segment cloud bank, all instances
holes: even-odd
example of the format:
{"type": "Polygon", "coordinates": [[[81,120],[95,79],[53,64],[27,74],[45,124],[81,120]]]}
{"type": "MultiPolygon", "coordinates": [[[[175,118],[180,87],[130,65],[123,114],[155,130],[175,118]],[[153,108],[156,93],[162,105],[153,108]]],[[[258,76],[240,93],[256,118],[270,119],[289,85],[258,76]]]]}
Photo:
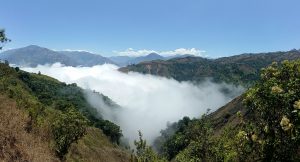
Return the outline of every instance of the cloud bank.
{"type": "Polygon", "coordinates": [[[123,51],[112,51],[115,53],[121,56],[135,56],[133,57],[143,56],[147,55],[151,53],[156,53],[161,55],[164,56],[169,57],[167,56],[183,55],[188,54],[198,56],[203,56],[203,53],[205,53],[205,51],[194,48],[187,49],[185,48],[179,48],[174,50],[166,51],[159,51],[143,49],[141,50],[136,50],[132,48],[129,48],[123,51]]]}
{"type": "Polygon", "coordinates": [[[43,74],[50,76],[67,83],[75,83],[82,88],[94,90],[104,94],[121,106],[121,110],[114,111],[108,106],[104,104],[102,100],[94,96],[87,95],[89,102],[96,107],[99,111],[103,113],[104,118],[112,121],[121,126],[124,136],[132,142],[135,139],[137,139],[137,131],[141,130],[147,140],[151,143],[159,134],[160,130],[166,128],[167,122],[175,122],[185,116],[194,117],[199,117],[209,109],[215,110],[230,101],[232,97],[241,94],[244,88],[223,84],[217,84],[207,81],[197,85],[187,82],[179,82],[175,80],[156,76],[142,74],[131,72],[127,74],[119,72],[117,66],[107,64],[93,67],[67,67],[57,63],[52,65],[39,66],[35,68],[23,68],[23,70],[36,73],[39,71],[43,74]],[[221,90],[225,88],[229,89],[232,93],[226,96],[221,90]]]}

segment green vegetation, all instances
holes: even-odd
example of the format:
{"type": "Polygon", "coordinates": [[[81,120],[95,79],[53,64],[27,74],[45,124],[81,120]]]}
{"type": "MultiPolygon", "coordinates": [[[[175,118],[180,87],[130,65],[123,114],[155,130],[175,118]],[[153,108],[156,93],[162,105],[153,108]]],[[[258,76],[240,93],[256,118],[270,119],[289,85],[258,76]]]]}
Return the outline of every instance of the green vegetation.
{"type": "MultiPolygon", "coordinates": [[[[84,93],[82,89],[73,84],[68,85],[60,82],[52,78],[39,74],[33,74],[22,71],[18,68],[13,68],[4,63],[0,63],[0,90],[1,94],[5,94],[16,101],[18,107],[23,108],[27,111],[30,118],[26,126],[27,132],[35,132],[41,136],[45,136],[59,157],[64,159],[64,155],[68,152],[69,146],[86,134],[86,129],[90,126],[94,126],[104,130],[102,131],[114,142],[118,143],[119,139],[122,135],[120,127],[111,122],[102,119],[98,114],[95,108],[88,104],[84,96],[84,93]]],[[[112,102],[109,98],[103,96],[105,102],[112,102]]]]}
{"type": "Polygon", "coordinates": [[[137,142],[135,139],[134,143],[136,148],[136,154],[131,159],[131,161],[136,162],[165,162],[168,161],[164,158],[159,157],[157,153],[149,146],[147,144],[146,140],[144,140],[142,134],[140,130],[139,133],[139,139],[137,142]]]}
{"type": "Polygon", "coordinates": [[[51,128],[55,142],[56,151],[60,157],[61,157],[67,153],[69,148],[72,143],[76,141],[85,134],[87,126],[87,120],[78,112],[74,110],[76,109],[70,108],[64,113],[57,113],[51,124],[51,128]]]}
{"type": "Polygon", "coordinates": [[[192,81],[199,82],[203,81],[208,78],[212,79],[215,82],[224,82],[233,84],[238,85],[242,85],[248,87],[252,86],[255,82],[259,80],[260,69],[265,67],[269,65],[275,61],[280,62],[284,60],[291,60],[300,59],[300,50],[290,50],[292,51],[282,52],[261,53],[255,54],[245,54],[228,57],[221,58],[217,59],[210,59],[195,57],[177,58],[165,61],[157,61],[144,62],[134,65],[130,65],[126,67],[120,69],[120,71],[126,72],[130,71],[134,71],[142,73],[150,74],[173,78],[179,81],[192,81]]]}
{"type": "Polygon", "coordinates": [[[300,140],[300,119],[299,121],[300,113],[300,61],[291,62],[285,61],[280,65],[274,63],[270,66],[262,70],[261,78],[261,82],[260,82],[246,93],[245,102],[253,115],[253,124],[255,129],[252,130],[253,134],[257,135],[259,140],[261,141],[261,149],[258,155],[261,159],[268,161],[299,161],[300,156],[298,155],[300,140]]]}
{"type": "MultiPolygon", "coordinates": [[[[235,124],[231,126],[229,122],[220,132],[220,127],[216,128],[211,115],[205,114],[199,119],[190,119],[186,117],[178,122],[171,125],[166,130],[162,131],[162,137],[158,138],[159,144],[159,153],[165,156],[170,160],[182,162],[191,161],[191,162],[206,161],[300,161],[299,147],[300,137],[300,124],[299,120],[300,114],[300,60],[297,61],[284,61],[280,64],[274,63],[270,66],[262,70],[260,81],[246,92],[243,97],[247,112],[243,113],[239,111],[234,115],[237,120],[235,124]],[[165,132],[172,132],[168,129],[175,129],[174,134],[165,132]]],[[[225,118],[231,118],[231,115],[225,118]]]]}
{"type": "Polygon", "coordinates": [[[7,38],[5,32],[5,30],[4,29],[0,29],[0,51],[3,47],[2,44],[10,41],[11,40],[7,38]]]}
{"type": "Polygon", "coordinates": [[[75,143],[72,144],[67,155],[66,156],[66,161],[69,162],[90,162],[94,161],[105,162],[129,162],[130,160],[130,153],[127,152],[119,148],[115,144],[111,143],[109,139],[103,134],[101,130],[97,129],[98,128],[89,127],[87,130],[86,135],[84,136],[75,143]]]}
{"type": "MultiPolygon", "coordinates": [[[[87,101],[84,95],[84,91],[75,84],[68,84],[62,83],[52,78],[39,74],[30,74],[21,70],[18,74],[19,79],[23,81],[31,90],[31,91],[35,97],[36,95],[40,102],[57,110],[64,111],[69,107],[73,107],[86,117],[89,121],[89,125],[102,129],[105,134],[110,137],[111,141],[114,142],[119,143],[119,140],[122,135],[120,127],[111,122],[102,119],[97,110],[90,105],[87,101]]],[[[114,105],[114,103],[107,97],[95,92],[89,92],[94,93],[104,100],[108,105],[114,105]]]]}

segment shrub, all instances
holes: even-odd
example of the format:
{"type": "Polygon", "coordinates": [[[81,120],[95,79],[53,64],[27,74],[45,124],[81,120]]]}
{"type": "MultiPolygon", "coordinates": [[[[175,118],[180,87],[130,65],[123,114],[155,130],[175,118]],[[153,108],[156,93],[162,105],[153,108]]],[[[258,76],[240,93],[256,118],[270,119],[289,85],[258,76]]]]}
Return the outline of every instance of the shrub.
{"type": "Polygon", "coordinates": [[[68,149],[72,143],[76,141],[85,134],[87,125],[87,121],[85,117],[84,117],[78,112],[72,108],[70,108],[64,113],[57,113],[54,119],[53,120],[51,127],[51,131],[53,135],[55,142],[55,150],[59,157],[61,157],[67,153],[68,149]]]}

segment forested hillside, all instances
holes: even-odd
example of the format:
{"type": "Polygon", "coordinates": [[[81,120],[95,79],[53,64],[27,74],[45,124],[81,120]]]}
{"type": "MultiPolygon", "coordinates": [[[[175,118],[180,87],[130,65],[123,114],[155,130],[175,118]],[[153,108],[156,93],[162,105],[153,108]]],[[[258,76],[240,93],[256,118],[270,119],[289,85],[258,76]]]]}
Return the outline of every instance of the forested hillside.
{"type": "Polygon", "coordinates": [[[212,114],[207,113],[199,119],[191,119],[186,117],[179,121],[169,125],[167,129],[161,131],[161,136],[157,138],[155,143],[156,149],[160,154],[168,159],[181,162],[192,161],[300,161],[300,156],[299,151],[300,137],[299,133],[300,125],[299,121],[300,111],[300,60],[296,61],[285,61],[280,64],[274,63],[270,66],[262,69],[259,81],[243,95],[235,99],[212,114]]]}
{"type": "Polygon", "coordinates": [[[133,71],[142,73],[146,74],[150,74],[168,77],[173,78],[179,81],[202,81],[207,78],[211,78],[214,82],[223,82],[232,83],[238,85],[250,86],[259,79],[259,75],[260,69],[269,65],[275,61],[280,62],[284,60],[294,60],[300,58],[300,50],[292,50],[285,52],[272,52],[268,53],[246,54],[220,58],[218,59],[210,59],[195,57],[177,58],[165,61],[160,60],[158,61],[143,62],[135,65],[130,65],[126,67],[120,69],[120,71],[126,72],[133,71]]]}
{"type": "MultiPolygon", "coordinates": [[[[128,153],[119,148],[117,145],[122,134],[120,127],[109,121],[103,119],[97,110],[90,105],[88,103],[84,96],[83,90],[74,84],[68,85],[47,76],[40,74],[34,74],[21,71],[18,67],[14,68],[8,66],[8,64],[0,63],[0,75],[1,123],[0,127],[1,131],[0,136],[5,141],[0,141],[3,146],[0,150],[0,159],[11,161],[40,161],[43,157],[45,161],[65,160],[72,159],[76,161],[82,159],[87,159],[91,156],[104,152],[113,157],[111,161],[121,161],[121,159],[129,159],[128,153]],[[83,145],[72,145],[80,139],[91,142],[83,145]],[[32,142],[32,146],[25,143],[32,142]],[[93,147],[100,147],[94,151],[93,147]],[[74,153],[74,149],[79,150],[74,153]],[[64,156],[69,152],[69,156],[64,156]],[[70,151],[71,145],[73,149],[70,151]]],[[[108,104],[117,106],[107,97],[95,92],[89,92],[98,94],[108,104]]],[[[104,154],[99,156],[105,156],[104,154]]]]}

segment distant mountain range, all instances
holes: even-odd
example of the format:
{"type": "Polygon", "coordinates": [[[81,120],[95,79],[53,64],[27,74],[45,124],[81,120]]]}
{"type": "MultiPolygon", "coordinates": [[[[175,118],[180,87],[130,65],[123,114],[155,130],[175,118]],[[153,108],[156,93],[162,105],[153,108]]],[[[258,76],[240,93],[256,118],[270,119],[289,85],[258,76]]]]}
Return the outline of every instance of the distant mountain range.
{"type": "Polygon", "coordinates": [[[60,62],[63,64],[70,66],[74,66],[78,65],[71,59],[67,56],[55,51],[49,50],[49,49],[33,45],[31,45],[26,47],[5,51],[0,54],[0,59],[4,60],[8,60],[10,63],[22,66],[28,66],[33,67],[38,65],[39,64],[43,65],[44,64],[52,64],[56,62],[60,62]]]}
{"type": "Polygon", "coordinates": [[[162,60],[167,60],[173,58],[186,57],[190,55],[178,55],[170,57],[164,57],[160,55],[155,53],[151,53],[145,56],[134,57],[124,56],[119,56],[105,57],[98,54],[94,54],[89,52],[83,51],[56,51],[35,45],[31,45],[26,47],[15,49],[5,51],[0,54],[0,59],[4,60],[8,60],[10,63],[15,64],[19,66],[27,66],[34,67],[38,65],[51,64],[59,62],[67,66],[86,66],[88,67],[97,65],[101,65],[106,63],[113,64],[123,67],[128,65],[137,64],[145,61],[162,60]]]}
{"type": "Polygon", "coordinates": [[[177,58],[166,60],[159,60],[144,62],[134,65],[130,65],[126,67],[120,68],[119,70],[124,72],[133,71],[142,73],[147,74],[157,75],[166,77],[173,78],[179,81],[202,81],[207,78],[211,78],[213,81],[220,82],[224,82],[233,83],[239,85],[241,84],[246,86],[250,85],[256,81],[259,77],[260,72],[261,68],[265,67],[269,65],[274,61],[279,62],[286,60],[291,60],[300,59],[300,51],[296,49],[284,52],[278,52],[260,53],[254,54],[250,53],[215,59],[209,59],[198,57],[193,57],[177,58]]]}
{"type": "Polygon", "coordinates": [[[83,66],[90,66],[101,65],[107,63],[111,64],[115,64],[114,62],[107,58],[97,54],[93,54],[88,52],[82,51],[57,51],[60,53],[65,55],[71,59],[73,59],[78,65],[83,66]]]}
{"type": "Polygon", "coordinates": [[[15,64],[21,66],[27,66],[34,67],[38,65],[51,64],[58,62],[59,62],[67,66],[89,66],[100,65],[105,63],[109,63],[114,64],[114,62],[100,55],[93,54],[88,52],[76,51],[55,51],[42,47],[34,45],[32,45],[25,47],[11,50],[5,51],[0,54],[0,59],[4,60],[8,60],[10,63],[15,64]]]}

